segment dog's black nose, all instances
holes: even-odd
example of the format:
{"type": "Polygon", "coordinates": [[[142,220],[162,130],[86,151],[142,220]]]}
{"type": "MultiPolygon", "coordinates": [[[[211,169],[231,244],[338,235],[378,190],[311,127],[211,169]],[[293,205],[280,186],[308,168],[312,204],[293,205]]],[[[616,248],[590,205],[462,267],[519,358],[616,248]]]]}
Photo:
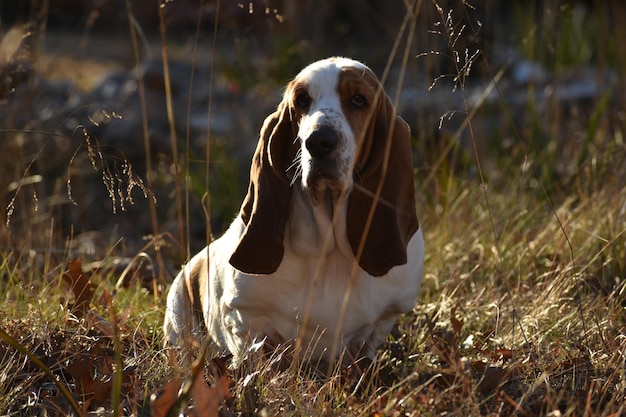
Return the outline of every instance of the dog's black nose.
{"type": "Polygon", "coordinates": [[[313,132],[305,141],[305,146],[313,158],[321,158],[326,156],[337,147],[338,141],[338,136],[335,131],[326,128],[322,128],[313,132]]]}

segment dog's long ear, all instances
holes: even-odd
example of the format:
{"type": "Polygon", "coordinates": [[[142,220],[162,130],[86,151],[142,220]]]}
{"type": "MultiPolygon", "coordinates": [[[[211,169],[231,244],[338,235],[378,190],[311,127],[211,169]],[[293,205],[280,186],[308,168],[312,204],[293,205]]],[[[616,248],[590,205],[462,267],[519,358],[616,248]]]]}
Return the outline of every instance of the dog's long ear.
{"type": "Polygon", "coordinates": [[[385,275],[392,267],[407,263],[407,246],[410,239],[419,227],[416,211],[412,152],[410,144],[410,132],[408,124],[397,115],[388,97],[380,90],[380,95],[369,125],[358,145],[357,162],[355,166],[355,187],[349,195],[347,217],[347,231],[349,241],[361,268],[373,276],[385,275]],[[377,191],[380,192],[378,200],[374,201],[377,191]]]}
{"type": "Polygon", "coordinates": [[[290,181],[286,172],[295,155],[297,147],[293,144],[297,134],[297,127],[294,121],[292,112],[286,100],[283,100],[276,111],[265,120],[260,134],[260,138],[252,160],[248,193],[242,205],[240,215],[246,227],[237,246],[230,259],[230,264],[240,271],[251,274],[269,274],[275,272],[282,260],[284,252],[283,242],[286,224],[289,216],[291,193],[290,181]]]}

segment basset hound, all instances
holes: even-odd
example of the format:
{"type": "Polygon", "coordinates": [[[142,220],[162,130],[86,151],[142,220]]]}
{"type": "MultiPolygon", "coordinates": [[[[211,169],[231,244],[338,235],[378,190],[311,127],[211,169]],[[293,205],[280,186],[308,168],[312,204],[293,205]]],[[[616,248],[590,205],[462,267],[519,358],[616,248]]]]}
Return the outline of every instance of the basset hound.
{"type": "Polygon", "coordinates": [[[228,350],[236,360],[244,357],[253,341],[265,340],[272,345],[293,342],[309,360],[333,361],[340,358],[375,357],[375,350],[385,339],[398,316],[414,308],[423,273],[424,245],[416,213],[413,164],[408,123],[400,118],[373,72],[362,63],[346,58],[333,57],[313,63],[305,68],[288,84],[277,110],[264,121],[252,161],[248,191],[238,215],[224,234],[191,259],[174,280],[168,295],[164,326],[166,345],[182,344],[201,334],[197,330],[202,327],[218,348],[228,350]]]}

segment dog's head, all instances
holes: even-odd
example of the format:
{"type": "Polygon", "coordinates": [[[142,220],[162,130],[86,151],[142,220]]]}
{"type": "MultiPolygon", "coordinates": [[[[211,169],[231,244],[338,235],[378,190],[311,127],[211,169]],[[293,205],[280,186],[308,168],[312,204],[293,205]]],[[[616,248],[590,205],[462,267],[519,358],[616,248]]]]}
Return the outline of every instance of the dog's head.
{"type": "Polygon", "coordinates": [[[265,120],[252,164],[248,193],[241,210],[241,217],[247,228],[229,262],[236,268],[246,273],[269,274],[278,269],[284,253],[283,241],[289,210],[292,187],[299,186],[311,193],[312,201],[316,203],[329,193],[334,200],[349,198],[346,220],[348,239],[359,264],[369,274],[377,276],[386,274],[391,267],[406,263],[406,245],[418,227],[415,209],[412,158],[408,125],[397,114],[376,76],[364,64],[345,58],[329,58],[312,64],[301,71],[287,87],[277,110],[265,120]]]}

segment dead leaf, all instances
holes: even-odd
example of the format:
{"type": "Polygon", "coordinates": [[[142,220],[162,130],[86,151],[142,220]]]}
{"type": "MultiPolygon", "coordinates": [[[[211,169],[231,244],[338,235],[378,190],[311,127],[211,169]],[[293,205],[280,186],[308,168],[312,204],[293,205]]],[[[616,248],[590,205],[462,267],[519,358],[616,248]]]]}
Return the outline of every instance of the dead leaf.
{"type": "Polygon", "coordinates": [[[202,372],[198,372],[192,390],[192,397],[195,403],[195,407],[192,411],[191,415],[197,417],[218,417],[218,410],[220,405],[226,400],[232,398],[229,391],[230,379],[226,376],[221,376],[216,382],[215,387],[209,387],[205,380],[202,372]]]}
{"type": "Polygon", "coordinates": [[[174,404],[178,398],[181,385],[180,379],[176,378],[159,389],[150,396],[150,401],[151,417],[166,417],[170,409],[174,404]]]}
{"type": "Polygon", "coordinates": [[[448,330],[440,330],[431,334],[431,343],[430,350],[436,355],[437,355],[442,362],[450,366],[456,366],[460,358],[458,350],[458,340],[454,334],[448,330]]]}
{"type": "Polygon", "coordinates": [[[107,337],[114,338],[114,331],[113,324],[109,321],[92,310],[90,310],[85,313],[86,322],[90,328],[94,328],[99,330],[101,334],[107,337]]]}
{"type": "Polygon", "coordinates": [[[464,323],[462,319],[458,319],[456,315],[457,306],[454,306],[451,311],[451,317],[450,319],[453,330],[457,340],[461,339],[460,338],[461,331],[464,323]]]}
{"type": "MultiPolygon", "coordinates": [[[[189,411],[189,416],[200,417],[219,417],[218,410],[221,404],[232,397],[229,390],[231,381],[227,376],[223,375],[217,379],[215,387],[210,387],[204,378],[204,372],[198,372],[192,388],[190,397],[193,401],[194,405],[189,411]]],[[[179,398],[182,385],[180,379],[174,379],[152,394],[150,398],[151,413],[151,417],[165,417],[179,398]]]]}
{"type": "Polygon", "coordinates": [[[84,405],[85,411],[91,406],[96,407],[108,405],[110,400],[112,385],[110,378],[94,379],[94,364],[97,358],[100,353],[100,349],[96,349],[88,355],[79,355],[68,364],[66,371],[71,375],[75,382],[78,393],[85,401],[84,405]]]}
{"type": "Polygon", "coordinates": [[[501,362],[508,361],[512,359],[514,354],[513,350],[504,348],[498,348],[494,350],[486,349],[479,350],[480,354],[490,359],[494,362],[501,362]]]}
{"type": "Polygon", "coordinates": [[[82,262],[78,259],[68,261],[68,269],[62,276],[63,280],[68,283],[75,298],[74,303],[69,306],[70,310],[78,317],[83,317],[88,310],[97,286],[89,281],[91,280],[82,272],[82,262]]]}
{"type": "Polygon", "coordinates": [[[508,370],[502,367],[496,366],[485,366],[480,372],[482,376],[479,381],[478,386],[478,390],[483,394],[487,394],[493,391],[501,385],[505,378],[508,374],[508,370]]]}

